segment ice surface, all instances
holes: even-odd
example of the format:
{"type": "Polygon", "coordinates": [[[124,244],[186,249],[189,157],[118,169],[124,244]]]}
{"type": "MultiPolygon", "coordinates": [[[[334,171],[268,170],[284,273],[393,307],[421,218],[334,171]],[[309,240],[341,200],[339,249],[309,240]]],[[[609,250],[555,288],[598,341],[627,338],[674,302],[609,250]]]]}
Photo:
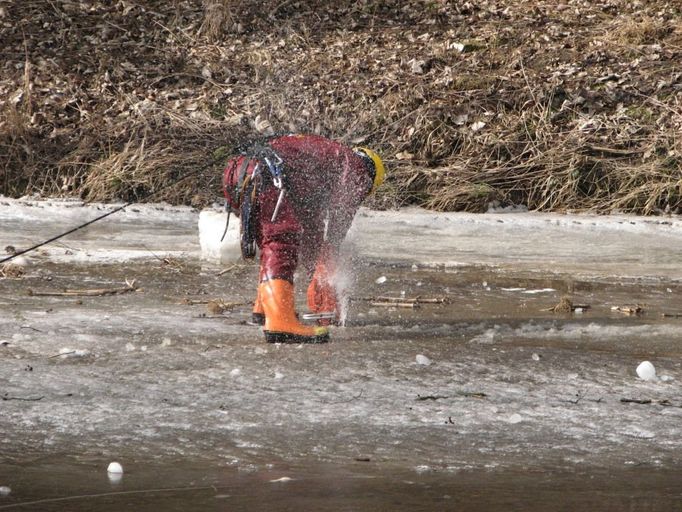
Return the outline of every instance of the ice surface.
{"type": "MultiPolygon", "coordinates": [[[[509,266],[541,272],[561,268],[583,277],[617,273],[624,277],[646,278],[651,275],[682,279],[682,219],[678,216],[656,217],[545,214],[532,212],[475,214],[459,213],[436,213],[416,208],[377,212],[362,208],[354,220],[347,242],[357,256],[385,261],[407,261],[411,264],[452,266],[471,265],[509,266]]],[[[239,255],[235,244],[238,221],[231,218],[229,242],[223,247],[218,243],[224,227],[224,213],[209,209],[202,215],[193,209],[160,204],[132,206],[27,256],[28,260],[47,257],[53,260],[90,263],[154,258],[159,256],[192,257],[205,253],[207,258],[232,260],[239,255]]],[[[20,249],[51,237],[120,205],[85,204],[80,201],[62,200],[11,199],[0,197],[0,247],[12,245],[20,249]]]]}
{"type": "MultiPolygon", "coordinates": [[[[246,264],[223,274],[201,258],[198,211],[161,205],[142,205],[131,208],[29,256],[33,263],[21,280],[0,280],[0,389],[5,399],[0,402],[0,454],[24,457],[27,450],[95,457],[104,465],[114,458],[206,460],[247,469],[294,459],[352,462],[359,456],[385,462],[385,467],[429,467],[439,472],[472,467],[541,466],[546,463],[621,466],[629,460],[673,466],[682,447],[681,369],[682,324],[677,317],[662,318],[660,310],[682,311],[681,226],[677,217],[646,219],[516,213],[475,215],[441,214],[414,209],[396,212],[360,211],[349,242],[356,276],[349,291],[355,299],[383,295],[413,297],[447,296],[449,303],[418,308],[375,308],[366,300],[351,301],[348,328],[332,328],[332,342],[323,346],[267,345],[260,329],[248,325],[258,264],[246,264]],[[28,296],[25,291],[110,286],[136,277],[142,289],[123,295],[81,298],[28,296]],[[676,378],[661,386],[633,378],[632,371],[642,359],[655,357],[657,365],[676,378]],[[577,294],[576,302],[592,304],[582,315],[557,315],[546,310],[567,293],[577,294]],[[215,319],[206,315],[205,299],[219,298],[243,304],[215,319]],[[646,303],[646,313],[629,317],[609,311],[612,304],[646,303]],[[55,357],[62,347],[89,353],[87,357],[55,357]],[[183,259],[180,267],[166,265],[158,258],[170,255],[183,259]],[[438,362],[428,367],[414,363],[419,352],[438,362]],[[620,401],[624,399],[651,399],[650,405],[620,401]],[[181,302],[184,298],[199,300],[194,306],[181,302]]],[[[111,208],[80,203],[0,200],[0,245],[27,246],[111,208]]]]}
{"type": "Polygon", "coordinates": [[[682,218],[678,216],[654,217],[544,214],[535,212],[475,214],[459,213],[435,213],[416,208],[408,208],[398,211],[371,212],[363,209],[356,217],[350,235],[352,241],[367,257],[455,267],[462,265],[489,265],[542,272],[552,272],[559,268],[579,276],[589,277],[607,274],[644,278],[652,275],[682,279],[682,218]]]}

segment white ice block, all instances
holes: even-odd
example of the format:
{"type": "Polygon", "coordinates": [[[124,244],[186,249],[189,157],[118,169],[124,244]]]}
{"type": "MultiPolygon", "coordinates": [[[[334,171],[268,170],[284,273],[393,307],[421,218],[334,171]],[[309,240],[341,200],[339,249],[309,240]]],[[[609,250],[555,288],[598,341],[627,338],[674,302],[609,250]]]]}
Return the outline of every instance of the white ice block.
{"type": "Polygon", "coordinates": [[[238,263],[241,259],[240,236],[240,219],[233,214],[231,215],[228,229],[222,242],[221,238],[225,229],[225,225],[228,213],[214,210],[204,210],[200,212],[198,226],[202,259],[222,263],[238,263]]]}

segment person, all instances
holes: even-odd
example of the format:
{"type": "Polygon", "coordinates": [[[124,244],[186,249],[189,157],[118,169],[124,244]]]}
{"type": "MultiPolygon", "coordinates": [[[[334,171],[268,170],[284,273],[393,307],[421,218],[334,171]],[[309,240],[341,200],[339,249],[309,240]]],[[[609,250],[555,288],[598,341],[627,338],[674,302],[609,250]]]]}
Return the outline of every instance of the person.
{"type": "Polygon", "coordinates": [[[312,313],[331,313],[338,318],[338,302],[331,279],[337,263],[341,244],[362,201],[383,183],[385,176],[384,164],[377,153],[367,148],[352,148],[319,135],[290,134],[257,141],[229,160],[223,174],[224,193],[231,212],[239,216],[242,257],[254,258],[257,246],[260,251],[259,282],[252,315],[253,323],[262,325],[267,343],[322,343],[329,340],[329,329],[323,325],[307,325],[301,322],[295,310],[294,275],[299,263],[304,266],[309,283],[307,291],[308,307],[312,313]]]}

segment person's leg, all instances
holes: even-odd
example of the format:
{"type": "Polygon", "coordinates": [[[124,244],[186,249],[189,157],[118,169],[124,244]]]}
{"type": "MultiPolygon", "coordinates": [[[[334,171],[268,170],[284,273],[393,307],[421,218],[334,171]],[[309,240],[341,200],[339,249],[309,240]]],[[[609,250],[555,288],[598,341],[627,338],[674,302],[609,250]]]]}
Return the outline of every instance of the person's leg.
{"type": "Polygon", "coordinates": [[[265,315],[264,332],[267,342],[304,343],[319,343],[328,341],[328,329],[304,325],[298,319],[295,312],[294,277],[301,239],[301,227],[295,212],[289,200],[285,196],[274,223],[271,218],[280,193],[275,187],[268,187],[259,194],[258,229],[259,246],[261,251],[261,267],[258,294],[265,315]]]}

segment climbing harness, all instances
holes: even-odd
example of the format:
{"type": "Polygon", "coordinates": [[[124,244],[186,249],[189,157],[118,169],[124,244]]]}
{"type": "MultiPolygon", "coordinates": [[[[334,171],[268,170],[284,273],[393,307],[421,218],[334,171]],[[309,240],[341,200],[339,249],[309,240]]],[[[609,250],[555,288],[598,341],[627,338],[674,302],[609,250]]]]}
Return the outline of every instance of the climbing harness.
{"type": "Polygon", "coordinates": [[[275,221],[283,200],[287,192],[284,182],[285,176],[282,168],[283,160],[273,151],[274,158],[271,162],[271,157],[264,157],[265,162],[272,177],[273,184],[279,191],[277,202],[272,215],[271,222],[275,222],[275,221]]]}
{"type": "Polygon", "coordinates": [[[241,152],[240,156],[235,158],[230,168],[225,170],[224,184],[226,195],[226,201],[227,219],[221,242],[227,232],[229,225],[231,210],[233,208],[239,211],[240,223],[240,246],[243,259],[252,259],[256,253],[256,221],[259,204],[257,198],[258,194],[264,185],[263,178],[263,170],[268,170],[273,186],[280,191],[276,205],[270,222],[275,222],[287,191],[283,162],[281,158],[267,143],[259,142],[241,152]],[[234,185],[228,185],[233,180],[234,185]]]}
{"type": "Polygon", "coordinates": [[[245,181],[243,198],[240,207],[240,246],[243,259],[253,259],[256,254],[256,222],[257,216],[256,211],[258,207],[257,198],[257,188],[256,183],[257,177],[256,173],[260,169],[257,163],[250,178],[247,177],[245,181]]]}

